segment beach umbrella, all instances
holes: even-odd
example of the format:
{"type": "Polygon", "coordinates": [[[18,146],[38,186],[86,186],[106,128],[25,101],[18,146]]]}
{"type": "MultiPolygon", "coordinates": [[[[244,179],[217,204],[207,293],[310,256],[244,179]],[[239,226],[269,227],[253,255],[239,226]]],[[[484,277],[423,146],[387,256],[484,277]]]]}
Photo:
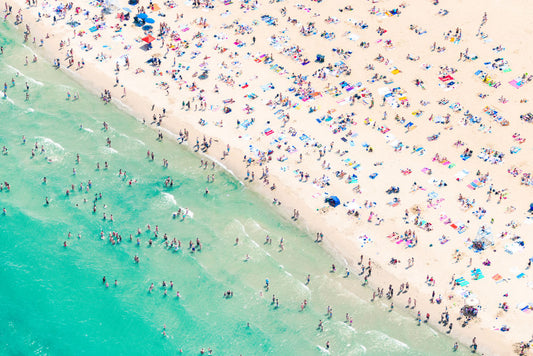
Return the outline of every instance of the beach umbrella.
{"type": "Polygon", "coordinates": [[[468,296],[470,297],[465,298],[465,305],[470,306],[475,306],[479,305],[479,300],[476,298],[472,296],[468,296]]]}
{"type": "Polygon", "coordinates": [[[131,9],[130,9],[126,7],[124,7],[123,10],[127,12],[131,12],[131,9]]]}
{"type": "Polygon", "coordinates": [[[151,18],[146,18],[144,19],[146,23],[152,24],[155,23],[155,20],[151,18]]]}
{"type": "Polygon", "coordinates": [[[141,28],[145,31],[147,31],[152,29],[153,27],[150,25],[145,25],[141,28]]]}
{"type": "Polygon", "coordinates": [[[137,18],[144,19],[145,19],[149,16],[148,15],[144,13],[141,13],[137,15],[137,18]]]}
{"type": "Polygon", "coordinates": [[[145,42],[148,43],[154,42],[153,41],[156,39],[153,36],[149,35],[141,39],[145,42]]]}

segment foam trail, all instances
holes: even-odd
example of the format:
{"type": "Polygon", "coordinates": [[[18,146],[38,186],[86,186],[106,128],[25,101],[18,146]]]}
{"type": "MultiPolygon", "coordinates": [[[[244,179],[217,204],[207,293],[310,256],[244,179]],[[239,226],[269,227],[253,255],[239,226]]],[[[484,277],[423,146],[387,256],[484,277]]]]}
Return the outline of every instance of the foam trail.
{"type": "Polygon", "coordinates": [[[45,144],[49,144],[54,146],[64,151],[63,145],[62,147],[59,143],[58,143],[47,137],[37,136],[36,138],[43,141],[45,144]]]}
{"type": "Polygon", "coordinates": [[[250,237],[248,233],[246,231],[245,227],[240,220],[236,219],[233,220],[240,226],[242,232],[246,237],[250,237]]]}
{"type": "Polygon", "coordinates": [[[102,149],[107,152],[109,152],[113,154],[117,154],[118,152],[118,151],[110,147],[103,147],[102,149]]]}
{"type": "Polygon", "coordinates": [[[19,69],[8,64],[5,65],[10,68],[19,74],[19,76],[25,77],[27,79],[31,82],[37,85],[42,86],[45,84],[31,77],[26,75],[21,71],[19,69]]]}
{"type": "Polygon", "coordinates": [[[15,105],[14,101],[10,98],[8,97],[3,98],[10,103],[14,105],[15,105]]]}

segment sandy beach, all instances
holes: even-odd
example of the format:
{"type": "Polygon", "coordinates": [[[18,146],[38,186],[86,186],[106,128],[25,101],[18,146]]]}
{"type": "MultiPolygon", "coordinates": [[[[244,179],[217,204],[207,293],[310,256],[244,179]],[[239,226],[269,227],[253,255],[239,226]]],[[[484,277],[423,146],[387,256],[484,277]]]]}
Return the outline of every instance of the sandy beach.
{"type": "Polygon", "coordinates": [[[327,248],[346,261],[346,267],[382,299],[413,312],[413,323],[424,321],[482,354],[501,355],[531,351],[519,346],[532,340],[533,278],[530,271],[533,249],[526,237],[533,223],[532,208],[533,166],[529,160],[533,139],[531,99],[533,52],[525,41],[531,31],[526,24],[532,12],[524,0],[501,1],[492,0],[477,4],[464,1],[359,1],[348,7],[343,1],[173,1],[129,5],[126,0],[106,3],[82,1],[66,4],[30,0],[6,3],[3,15],[25,33],[25,44],[34,50],[39,60],[48,60],[102,97],[102,105],[109,101],[124,109],[168,140],[176,140],[228,169],[249,188],[259,192],[327,248]]]}

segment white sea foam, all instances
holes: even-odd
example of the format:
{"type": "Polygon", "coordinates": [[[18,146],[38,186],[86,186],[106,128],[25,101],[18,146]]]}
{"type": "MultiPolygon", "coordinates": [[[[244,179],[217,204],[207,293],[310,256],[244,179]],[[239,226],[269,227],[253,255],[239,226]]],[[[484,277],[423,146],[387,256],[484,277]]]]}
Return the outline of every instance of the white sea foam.
{"type": "Polygon", "coordinates": [[[177,205],[177,203],[174,196],[171,194],[164,192],[162,192],[162,196],[164,200],[172,204],[173,205],[177,205]]]}
{"type": "Polygon", "coordinates": [[[105,146],[105,147],[102,148],[103,151],[112,153],[113,154],[117,154],[118,152],[118,151],[110,147],[105,146]]]}
{"type": "Polygon", "coordinates": [[[373,335],[377,337],[379,339],[387,342],[387,346],[395,346],[406,349],[409,349],[409,346],[401,341],[390,336],[380,331],[376,330],[370,330],[364,333],[368,335],[373,335]]]}
{"type": "Polygon", "coordinates": [[[49,146],[50,145],[54,146],[59,149],[64,151],[64,148],[58,143],[47,137],[37,136],[36,138],[39,140],[41,140],[43,145],[49,146]]]}
{"type": "Polygon", "coordinates": [[[248,233],[246,231],[245,227],[240,220],[236,219],[233,220],[239,225],[239,226],[242,232],[245,236],[249,237],[248,233]]]}
{"type": "Polygon", "coordinates": [[[133,113],[134,112],[132,108],[129,106],[125,104],[120,100],[115,98],[112,99],[112,100],[115,105],[122,107],[125,111],[129,113],[133,113]]]}
{"type": "Polygon", "coordinates": [[[302,288],[303,289],[307,291],[310,291],[309,287],[302,282],[300,281],[298,281],[299,284],[302,288]]]}
{"type": "Polygon", "coordinates": [[[268,230],[264,229],[256,220],[252,219],[251,220],[252,224],[257,228],[263,232],[267,234],[269,233],[268,230]]]}
{"type": "Polygon", "coordinates": [[[328,350],[325,348],[319,345],[317,345],[317,347],[322,353],[326,354],[330,354],[329,350],[328,350]]]}
{"type": "Polygon", "coordinates": [[[8,64],[5,65],[17,73],[18,73],[19,77],[21,77],[21,76],[25,78],[29,81],[37,85],[42,86],[45,84],[31,77],[26,75],[17,68],[12,66],[8,64]]]}
{"type": "Polygon", "coordinates": [[[187,216],[191,218],[194,218],[194,213],[190,210],[186,210],[186,208],[181,207],[179,208],[183,211],[181,212],[187,211],[187,216]]]}

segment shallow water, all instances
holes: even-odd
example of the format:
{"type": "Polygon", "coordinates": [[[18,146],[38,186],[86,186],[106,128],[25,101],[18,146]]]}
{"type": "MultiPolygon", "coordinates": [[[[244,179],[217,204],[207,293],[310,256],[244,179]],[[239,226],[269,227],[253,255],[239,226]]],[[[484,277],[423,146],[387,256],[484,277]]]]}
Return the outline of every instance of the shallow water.
{"type": "Polygon", "coordinates": [[[332,353],[343,355],[419,355],[451,353],[452,340],[423,326],[417,327],[412,317],[396,312],[389,313],[387,305],[379,301],[370,304],[370,291],[361,287],[357,279],[327,272],[331,263],[343,264],[312,242],[313,238],[278,215],[274,208],[224,171],[199,168],[200,157],[171,141],[157,142],[155,133],[112,105],[103,105],[98,98],[43,61],[25,66],[23,57],[32,55],[8,25],[0,24],[0,43],[6,51],[0,59],[0,81],[8,82],[7,98],[0,100],[0,146],[7,146],[10,154],[0,156],[0,182],[10,182],[11,190],[0,191],[0,208],[7,208],[7,214],[0,217],[0,333],[0,354],[78,354],[175,354],[181,348],[184,354],[198,354],[201,348],[211,347],[215,354],[264,355],[309,355],[325,353],[324,345],[329,339],[332,353]],[[182,241],[182,249],[177,251],[164,247],[163,233],[182,241]],[[180,207],[189,209],[192,214],[182,221],[171,217],[180,207]],[[122,244],[111,244],[107,237],[113,230],[122,235],[122,244]],[[202,243],[202,250],[193,253],[187,246],[198,237],[202,243]],[[81,100],[66,100],[66,91],[80,92],[81,100]],[[157,225],[160,233],[151,246],[147,245],[157,225]],[[333,319],[327,319],[325,313],[328,304],[334,307],[333,319]],[[165,188],[163,182],[169,176],[175,181],[173,188],[165,188]],[[161,282],[174,282],[166,297],[161,282]],[[94,196],[101,193],[96,213],[92,212],[94,196]],[[25,81],[30,85],[30,101],[25,101],[25,81]],[[216,183],[206,183],[206,174],[216,174],[216,183]],[[354,318],[353,328],[344,322],[346,313],[354,318]],[[222,298],[226,289],[234,292],[233,299],[222,298]],[[319,319],[325,320],[323,333],[316,329],[319,319]],[[146,158],[147,149],[155,152],[154,162],[146,158]],[[271,302],[273,293],[280,301],[278,309],[271,302]],[[281,253],[278,244],[283,236],[286,249],[281,253]],[[271,246],[264,243],[267,233],[274,241],[271,246]],[[169,159],[170,168],[162,167],[162,158],[169,159]],[[299,306],[305,298],[309,303],[303,312],[299,306]],[[264,290],[265,278],[270,280],[270,291],[264,290]],[[119,168],[127,172],[126,180],[118,174],[119,168]],[[109,289],[101,282],[104,275],[110,283],[109,289]],[[307,274],[311,274],[311,284],[304,285],[307,274]],[[152,293],[147,292],[151,282],[156,286],[152,293]],[[103,128],[104,120],[111,126],[107,132],[103,128]],[[105,146],[107,137],[112,140],[111,148],[105,146]],[[133,262],[134,255],[139,255],[140,264],[133,262]],[[35,157],[30,153],[36,142],[35,157]],[[75,187],[68,197],[65,190],[75,187]],[[85,190],[90,179],[93,187],[85,190]],[[17,84],[10,86],[12,76],[17,84]],[[206,186],[211,193],[204,196],[206,186]]]}

